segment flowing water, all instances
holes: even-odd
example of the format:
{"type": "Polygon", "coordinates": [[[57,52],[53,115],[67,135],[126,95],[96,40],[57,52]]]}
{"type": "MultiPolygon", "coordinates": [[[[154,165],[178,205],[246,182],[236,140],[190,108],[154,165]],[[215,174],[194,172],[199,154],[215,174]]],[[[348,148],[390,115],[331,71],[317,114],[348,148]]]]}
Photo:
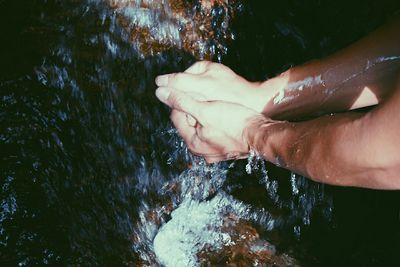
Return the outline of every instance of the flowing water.
{"type": "Polygon", "coordinates": [[[250,80],[262,80],[296,64],[328,54],[351,42],[382,23],[398,6],[394,1],[359,9],[311,1],[287,1],[274,5],[253,1],[225,0],[193,1],[173,0],[90,0],[82,1],[33,0],[27,1],[0,1],[2,38],[2,67],[0,77],[0,151],[1,155],[0,236],[0,266],[253,266],[336,266],[340,264],[371,266],[396,263],[400,235],[398,193],[336,188],[317,184],[265,162],[254,154],[247,160],[208,165],[201,159],[192,156],[169,122],[168,109],[156,100],[154,78],[159,74],[183,70],[200,58],[223,62],[250,80]],[[335,18],[339,14],[344,17],[342,23],[325,22],[325,16],[335,18]],[[314,19],[322,23],[320,27],[314,26],[314,19]]]}

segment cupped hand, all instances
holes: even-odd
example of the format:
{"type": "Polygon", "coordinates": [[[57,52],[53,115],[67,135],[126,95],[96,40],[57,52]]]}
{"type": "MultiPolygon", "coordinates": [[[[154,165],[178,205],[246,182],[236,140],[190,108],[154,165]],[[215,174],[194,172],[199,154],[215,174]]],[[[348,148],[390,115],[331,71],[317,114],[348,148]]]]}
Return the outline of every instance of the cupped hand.
{"type": "Polygon", "coordinates": [[[242,105],[221,101],[202,102],[197,100],[190,94],[180,91],[163,87],[156,90],[156,94],[159,100],[172,108],[171,119],[174,125],[192,153],[204,157],[208,163],[212,163],[225,160],[247,157],[249,150],[249,145],[244,134],[247,126],[255,117],[262,116],[257,112],[242,105]]]}
{"type": "Polygon", "coordinates": [[[246,80],[232,71],[231,69],[221,64],[209,62],[210,61],[200,61],[191,66],[185,71],[181,73],[175,73],[158,76],[156,79],[156,83],[159,88],[178,90],[192,95],[194,98],[209,101],[222,101],[236,103],[245,106],[258,112],[262,111],[267,100],[261,100],[257,93],[259,87],[259,83],[253,83],[246,80]]]}

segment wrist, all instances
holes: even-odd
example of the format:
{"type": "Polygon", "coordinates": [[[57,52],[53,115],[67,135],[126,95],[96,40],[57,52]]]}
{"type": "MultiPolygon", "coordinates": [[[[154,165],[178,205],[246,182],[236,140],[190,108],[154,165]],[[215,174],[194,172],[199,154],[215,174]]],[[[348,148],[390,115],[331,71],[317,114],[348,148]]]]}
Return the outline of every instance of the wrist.
{"type": "Polygon", "coordinates": [[[244,138],[248,145],[250,150],[254,150],[261,154],[265,159],[274,163],[277,156],[276,150],[274,147],[275,141],[271,141],[276,137],[276,134],[279,134],[283,130],[285,126],[288,122],[284,121],[276,121],[269,118],[261,114],[255,116],[249,120],[246,127],[244,131],[244,138]]]}
{"type": "Polygon", "coordinates": [[[274,103],[274,99],[281,94],[284,90],[288,82],[288,76],[286,72],[280,75],[257,84],[254,95],[254,102],[256,107],[256,111],[261,113],[268,117],[271,117],[271,115],[276,113],[275,109],[279,106],[274,103]]]}

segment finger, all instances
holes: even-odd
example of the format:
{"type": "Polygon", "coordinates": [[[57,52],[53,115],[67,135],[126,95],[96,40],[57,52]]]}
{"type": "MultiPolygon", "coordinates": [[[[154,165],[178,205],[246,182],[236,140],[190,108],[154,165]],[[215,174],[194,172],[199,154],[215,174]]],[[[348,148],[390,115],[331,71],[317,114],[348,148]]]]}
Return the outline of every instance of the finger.
{"type": "Polygon", "coordinates": [[[204,157],[207,163],[210,163],[208,164],[224,161],[231,160],[235,160],[248,158],[248,154],[238,153],[230,152],[232,153],[230,153],[223,155],[205,155],[204,157]]]}
{"type": "Polygon", "coordinates": [[[202,102],[198,101],[188,94],[177,90],[171,90],[170,88],[163,87],[156,89],[156,95],[159,100],[170,107],[170,108],[179,110],[188,114],[195,118],[200,124],[202,120],[201,118],[202,110],[207,107],[207,102],[202,102]]]}
{"type": "Polygon", "coordinates": [[[176,110],[172,110],[170,117],[172,122],[176,128],[179,134],[187,145],[190,151],[194,154],[198,156],[202,156],[203,157],[209,155],[211,156],[216,155],[222,155],[221,151],[217,147],[206,142],[202,140],[199,137],[197,133],[198,128],[190,127],[186,122],[186,113],[176,110]]]}
{"type": "Polygon", "coordinates": [[[194,154],[198,156],[205,157],[217,155],[221,155],[220,150],[214,146],[203,140],[196,134],[187,144],[190,151],[194,154]]]}
{"type": "Polygon", "coordinates": [[[182,137],[186,144],[188,144],[192,142],[193,137],[197,135],[196,132],[196,128],[192,127],[187,124],[186,114],[183,112],[176,110],[172,110],[170,117],[171,120],[178,132],[181,137],[182,137]]]}
{"type": "Polygon", "coordinates": [[[194,74],[188,73],[170,73],[172,74],[168,74],[157,76],[155,81],[158,87],[168,87],[184,91],[194,91],[199,92],[201,87],[198,85],[201,84],[202,78],[194,74]]]}
{"type": "Polygon", "coordinates": [[[209,61],[199,61],[195,63],[192,66],[185,70],[185,73],[197,74],[201,74],[208,70],[208,67],[213,63],[209,61]]]}
{"type": "Polygon", "coordinates": [[[186,114],[183,112],[177,110],[173,110],[170,117],[179,134],[187,145],[188,149],[194,154],[201,157],[209,154],[213,155],[219,153],[214,148],[201,140],[198,136],[194,127],[191,127],[186,124],[185,123],[186,114]]]}
{"type": "MultiPolygon", "coordinates": [[[[199,93],[195,92],[190,92],[190,90],[178,90],[186,93],[187,93],[191,96],[196,100],[201,101],[208,101],[208,99],[203,95],[199,93]]],[[[168,87],[161,87],[157,88],[157,90],[159,89],[164,90],[175,90],[175,89],[168,87]]]]}

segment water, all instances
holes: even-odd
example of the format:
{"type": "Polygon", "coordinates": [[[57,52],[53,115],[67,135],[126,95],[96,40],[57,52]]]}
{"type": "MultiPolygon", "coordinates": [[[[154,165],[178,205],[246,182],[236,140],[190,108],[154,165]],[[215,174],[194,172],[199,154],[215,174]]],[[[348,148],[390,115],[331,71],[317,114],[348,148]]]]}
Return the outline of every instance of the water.
{"type": "Polygon", "coordinates": [[[221,61],[251,80],[265,79],[293,65],[328,54],[351,42],[383,22],[399,5],[394,2],[371,3],[362,8],[316,1],[287,1],[273,5],[258,1],[214,1],[214,6],[208,1],[99,1],[80,1],[34,0],[30,1],[0,1],[2,38],[0,84],[0,147],[1,162],[0,225],[0,266],[158,266],[162,264],[169,266],[223,266],[227,264],[258,266],[279,265],[326,266],[351,265],[374,266],[396,264],[400,238],[398,193],[338,188],[319,185],[266,163],[253,155],[251,159],[208,166],[200,159],[191,156],[169,121],[167,108],[154,98],[155,75],[184,69],[200,58],[221,61]],[[342,21],[332,20],[340,15],[342,21]]]}

